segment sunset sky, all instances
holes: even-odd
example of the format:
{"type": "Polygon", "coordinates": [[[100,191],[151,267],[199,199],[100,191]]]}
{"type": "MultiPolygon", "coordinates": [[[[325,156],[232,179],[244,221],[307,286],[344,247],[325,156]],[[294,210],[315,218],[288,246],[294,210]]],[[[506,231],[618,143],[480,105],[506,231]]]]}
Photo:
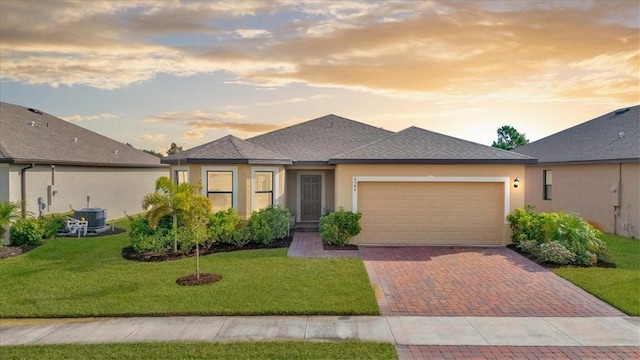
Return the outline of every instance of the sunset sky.
{"type": "Polygon", "coordinates": [[[35,1],[0,0],[0,101],[36,108],[135,147],[165,152],[172,141],[188,148],[231,134],[244,138],[331,113],[395,131],[415,126],[488,145],[497,138],[496,128],[509,123],[533,141],[616,109],[640,103],[640,1],[634,1],[340,1],[35,1]]]}

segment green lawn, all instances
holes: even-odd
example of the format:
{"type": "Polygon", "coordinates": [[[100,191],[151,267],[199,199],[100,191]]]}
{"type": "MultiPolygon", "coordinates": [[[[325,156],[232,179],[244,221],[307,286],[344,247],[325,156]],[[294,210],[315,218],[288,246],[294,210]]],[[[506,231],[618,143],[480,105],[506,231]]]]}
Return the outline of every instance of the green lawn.
{"type": "Polygon", "coordinates": [[[0,347],[0,356],[3,360],[20,359],[135,359],[397,359],[394,345],[386,343],[356,342],[322,343],[306,342],[243,342],[241,343],[147,343],[113,344],[5,346],[0,347]]]}
{"type": "Polygon", "coordinates": [[[604,239],[613,261],[617,264],[617,268],[603,268],[599,267],[587,268],[563,268],[553,269],[554,272],[621,310],[629,315],[640,316],[640,241],[612,235],[605,235],[604,239]]]}
{"type": "Polygon", "coordinates": [[[49,240],[42,246],[18,257],[0,261],[0,305],[0,317],[69,317],[159,315],[337,315],[378,315],[378,307],[362,261],[358,259],[295,259],[286,257],[287,249],[250,250],[201,256],[201,271],[222,274],[222,280],[216,283],[202,286],[181,287],[175,284],[176,278],[195,272],[195,258],[157,263],[143,263],[124,260],[121,256],[121,249],[129,244],[126,233],[106,237],[92,238],[64,238],[49,240]]]}

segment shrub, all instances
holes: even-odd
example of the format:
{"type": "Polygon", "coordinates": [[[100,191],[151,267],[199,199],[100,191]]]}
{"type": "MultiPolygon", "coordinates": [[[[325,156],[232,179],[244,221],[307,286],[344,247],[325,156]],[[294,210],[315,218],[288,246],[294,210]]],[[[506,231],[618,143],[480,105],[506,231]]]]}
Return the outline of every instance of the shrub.
{"type": "Polygon", "coordinates": [[[319,226],[320,230],[320,234],[323,242],[328,245],[343,246],[347,245],[350,239],[360,233],[361,229],[360,222],[361,214],[360,212],[354,213],[340,208],[339,210],[328,214],[321,217],[319,226]]]}
{"type": "Polygon", "coordinates": [[[267,245],[274,243],[278,239],[284,238],[288,235],[290,213],[288,209],[280,207],[279,205],[274,205],[256,212],[255,210],[248,222],[248,227],[253,241],[267,245]]]}
{"type": "Polygon", "coordinates": [[[140,215],[134,216],[127,216],[130,222],[130,226],[129,235],[130,239],[136,238],[141,236],[145,236],[152,235],[154,231],[151,226],[148,220],[144,217],[140,215]]]}
{"type": "Polygon", "coordinates": [[[232,236],[232,244],[239,248],[243,247],[251,241],[251,229],[247,226],[240,226],[240,227],[236,229],[232,236]]]}
{"type": "Polygon", "coordinates": [[[171,249],[173,244],[174,238],[169,230],[162,229],[151,234],[145,235],[140,234],[139,236],[133,237],[131,239],[131,245],[135,251],[139,252],[162,253],[167,251],[171,249]]]}
{"type": "Polygon", "coordinates": [[[572,263],[575,257],[574,253],[573,253],[557,241],[551,241],[551,242],[540,244],[536,256],[540,262],[545,262],[552,263],[560,265],[564,265],[572,263]]]}
{"type": "Polygon", "coordinates": [[[599,260],[609,262],[609,257],[604,243],[601,239],[602,233],[576,214],[554,213],[533,213],[532,207],[528,206],[524,209],[518,209],[507,217],[513,230],[512,239],[514,244],[523,251],[534,256],[539,261],[565,265],[569,264],[583,266],[595,265],[599,260]]]}
{"type": "Polygon", "coordinates": [[[229,244],[234,243],[234,235],[240,227],[241,220],[239,216],[234,212],[233,208],[228,208],[230,209],[220,211],[209,215],[208,224],[208,238],[214,243],[222,243],[229,244]]]}
{"type": "Polygon", "coordinates": [[[63,218],[56,216],[51,216],[40,219],[41,226],[43,230],[43,238],[47,239],[55,237],[60,229],[64,228],[65,224],[65,220],[63,218]]]}
{"type": "Polygon", "coordinates": [[[25,219],[20,219],[11,226],[10,237],[11,244],[15,246],[32,245],[41,245],[44,232],[38,220],[34,218],[27,218],[25,219]]]}

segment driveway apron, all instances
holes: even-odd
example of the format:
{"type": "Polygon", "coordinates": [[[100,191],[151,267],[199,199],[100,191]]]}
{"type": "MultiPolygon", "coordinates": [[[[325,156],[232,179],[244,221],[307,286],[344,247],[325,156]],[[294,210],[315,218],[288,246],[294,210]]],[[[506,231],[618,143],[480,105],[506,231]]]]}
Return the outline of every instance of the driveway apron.
{"type": "Polygon", "coordinates": [[[624,316],[621,312],[567,281],[508,248],[500,247],[485,248],[467,247],[368,247],[360,246],[360,252],[376,293],[381,315],[452,316],[549,317],[587,317],[624,316]]]}

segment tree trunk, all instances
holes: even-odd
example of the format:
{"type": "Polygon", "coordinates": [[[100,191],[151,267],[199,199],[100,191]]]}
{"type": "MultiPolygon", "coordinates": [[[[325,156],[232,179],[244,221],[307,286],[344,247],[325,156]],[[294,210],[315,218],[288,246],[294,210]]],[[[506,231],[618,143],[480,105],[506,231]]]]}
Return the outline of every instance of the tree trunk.
{"type": "Polygon", "coordinates": [[[174,252],[177,252],[177,216],[174,211],[174,214],[172,215],[173,225],[174,247],[174,252]]]}
{"type": "Polygon", "coordinates": [[[199,245],[196,241],[196,276],[198,280],[200,277],[199,257],[199,245]]]}

